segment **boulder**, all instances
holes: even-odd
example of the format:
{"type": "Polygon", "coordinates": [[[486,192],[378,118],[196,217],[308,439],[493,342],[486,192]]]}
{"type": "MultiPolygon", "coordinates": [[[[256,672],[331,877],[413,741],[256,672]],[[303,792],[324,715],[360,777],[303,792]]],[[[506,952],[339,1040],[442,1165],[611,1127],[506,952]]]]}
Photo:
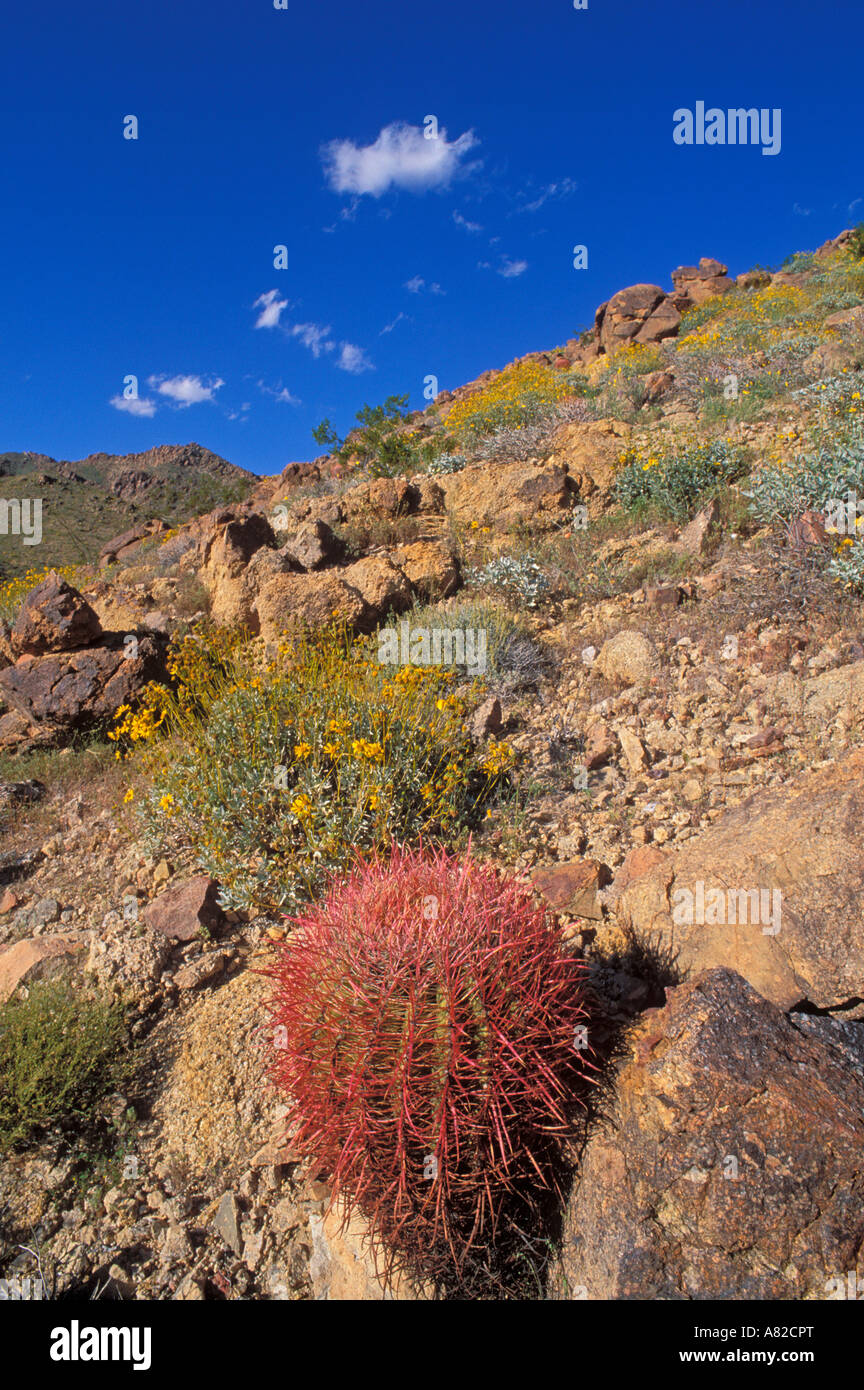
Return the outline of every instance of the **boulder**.
{"type": "Polygon", "coordinates": [[[586,504],[589,516],[592,520],[601,515],[611,503],[621,453],[629,441],[631,430],[630,426],[621,421],[604,419],[595,422],[564,424],[552,435],[548,466],[561,466],[572,480],[573,499],[586,504]]]}
{"type": "Polygon", "coordinates": [[[630,342],[653,343],[675,335],[681,322],[681,316],[671,299],[658,285],[638,284],[618,291],[607,303],[599,307],[595,316],[595,324],[601,347],[610,355],[630,342]]]}
{"type": "Polygon", "coordinates": [[[642,940],[673,959],[682,975],[720,966],[735,970],[765,997],[786,1010],[804,1001],[818,1009],[859,1009],[864,996],[864,872],[860,852],[860,826],[864,817],[864,749],[859,748],[839,763],[796,775],[783,786],[762,790],[741,805],[727,810],[709,829],[668,854],[655,851],[637,866],[625,864],[610,893],[620,923],[642,940]]]}
{"type": "Polygon", "coordinates": [[[461,585],[461,573],[458,559],[448,545],[440,541],[419,541],[396,547],[392,553],[392,560],[404,574],[415,594],[426,602],[450,597],[461,585]]]}
{"type": "Polygon", "coordinates": [[[302,570],[307,572],[319,569],[340,559],[344,551],[344,544],[336,537],[328,524],[320,519],[303,522],[295,534],[282,548],[287,555],[302,570]]]}
{"type": "Polygon", "coordinates": [[[534,886],[556,912],[597,920],[602,919],[602,912],[598,898],[598,891],[611,881],[612,875],[607,865],[595,859],[588,858],[576,862],[559,864],[537,870],[532,880],[534,886]]]}
{"type": "Polygon", "coordinates": [[[671,277],[675,289],[674,302],[683,314],[688,308],[698,305],[717,295],[726,293],[735,288],[735,283],[728,275],[728,267],[710,258],[701,258],[698,266],[682,266],[673,271],[671,277]]]}
{"type": "Polygon", "coordinates": [[[214,932],[220,928],[224,915],[218,901],[218,883],[207,875],[197,875],[178,884],[173,885],[150,903],[143,914],[146,923],[156,931],[173,940],[188,941],[203,931],[214,932]]]}
{"type": "Polygon", "coordinates": [[[420,502],[420,491],[414,483],[405,477],[381,477],[359,485],[346,492],[342,498],[342,510],[346,520],[363,522],[373,519],[392,519],[416,512],[420,502]]]}
{"type": "Polygon", "coordinates": [[[71,651],[88,646],[97,641],[102,633],[98,617],[82,595],[57,574],[53,572],[25,597],[11,629],[10,644],[16,658],[23,655],[40,656],[46,653],[71,651]]]}
{"type": "Polygon", "coordinates": [[[377,620],[390,612],[403,612],[411,605],[412,599],[411,585],[405,575],[386,555],[376,554],[360,560],[340,571],[343,582],[361,594],[364,601],[377,620]]]}
{"type": "Polygon", "coordinates": [[[126,558],[138,548],[142,540],[151,536],[163,535],[170,529],[164,521],[156,519],[142,523],[114,537],[103,545],[98,558],[99,565],[103,566],[126,558]]]}
{"type": "Polygon", "coordinates": [[[474,522],[502,531],[518,523],[530,523],[535,530],[550,530],[578,498],[575,485],[565,466],[532,461],[499,461],[467,467],[459,473],[441,476],[440,483],[446,497],[447,509],[457,522],[468,525],[474,522]]]}
{"type": "Polygon", "coordinates": [[[255,601],[256,620],[260,634],[268,643],[277,642],[282,635],[293,630],[319,630],[334,623],[343,623],[352,630],[369,630],[374,624],[374,614],[358,589],[346,581],[342,572],[330,570],[311,574],[283,574],[274,576],[262,587],[255,601]]]}
{"type": "Polygon", "coordinates": [[[102,645],[48,655],[21,657],[15,665],[0,672],[0,696],[29,723],[61,731],[90,727],[113,716],[118,707],[137,698],[149,681],[163,679],[165,675],[165,642],[156,635],[138,636],[134,650],[127,645],[122,634],[107,635],[102,645]]]}
{"type": "Polygon", "coordinates": [[[204,533],[199,544],[199,553],[201,558],[200,579],[210,594],[212,616],[217,623],[247,625],[250,608],[247,589],[240,581],[253,555],[263,547],[275,547],[275,535],[267,519],[258,512],[248,516],[229,520],[224,523],[215,519],[209,531],[204,533]]]}
{"type": "Polygon", "coordinates": [[[629,1048],[603,1109],[609,1117],[598,1124],[582,1152],[579,1174],[565,1212],[560,1256],[549,1278],[553,1298],[599,1300],[803,1300],[836,1297],[837,1280],[861,1266],[864,1215],[864,1081],[831,1042],[804,1033],[730,969],[706,971],[668,994],[666,1008],[648,1011],[628,1039],[629,1048]]]}

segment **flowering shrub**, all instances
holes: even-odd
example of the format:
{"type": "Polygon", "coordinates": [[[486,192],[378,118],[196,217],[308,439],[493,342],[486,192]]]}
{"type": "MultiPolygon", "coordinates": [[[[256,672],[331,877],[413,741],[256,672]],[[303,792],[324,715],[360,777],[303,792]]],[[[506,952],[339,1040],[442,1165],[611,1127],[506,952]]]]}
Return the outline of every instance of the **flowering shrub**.
{"type": "Polygon", "coordinates": [[[816,449],[803,453],[786,465],[775,463],[763,469],[751,479],[746,493],[754,519],[763,523],[785,525],[806,511],[825,512],[830,501],[844,498],[849,491],[864,496],[864,436],[858,429],[845,435],[823,440],[816,449]]]}
{"type": "Polygon", "coordinates": [[[200,642],[188,637],[175,649],[172,670],[177,688],[150,687],[143,710],[117,712],[120,751],[137,742],[149,789],[134,801],[155,845],[179,837],[192,846],[202,866],[222,883],[223,904],[233,908],[290,909],[315,894],[330,871],[343,869],[356,851],[424,838],[446,840],[473,826],[516,758],[474,747],[463,728],[466,703],[453,693],[456,671],[434,666],[387,667],[369,659],[366,648],[335,633],[294,643],[267,666],[256,664],[253,649],[212,634],[200,642]]]}
{"type": "Polygon", "coordinates": [[[643,450],[628,449],[619,457],[623,467],[616,481],[616,498],[625,508],[638,510],[650,506],[677,520],[683,520],[693,512],[699,504],[718,492],[721,486],[739,476],[743,468],[740,452],[724,438],[688,446],[674,453],[655,455],[643,450]]]}
{"type": "Polygon", "coordinates": [[[793,393],[795,397],[806,402],[816,402],[822,414],[837,417],[864,415],[864,410],[862,406],[864,386],[864,372],[845,370],[835,376],[818,381],[793,393]]]}
{"type": "Polygon", "coordinates": [[[512,600],[519,601],[529,608],[536,608],[551,587],[549,578],[533,558],[529,555],[518,557],[500,556],[471,571],[468,577],[470,582],[479,587],[487,587],[501,592],[512,600]]]}
{"type": "Polygon", "coordinates": [[[447,428],[460,438],[477,439],[505,426],[512,427],[528,424],[551,412],[555,406],[569,397],[583,393],[588,383],[582,373],[563,373],[537,362],[521,362],[507,367],[487,385],[455,404],[446,419],[447,428]]]}
{"type": "Polygon", "coordinates": [[[838,543],[836,550],[827,567],[827,574],[846,591],[857,596],[864,594],[864,542],[859,534],[854,538],[846,537],[838,543]]]}
{"type": "Polygon", "coordinates": [[[569,1114],[589,1069],[581,961],[565,954],[546,911],[535,907],[529,891],[471,858],[395,849],[389,857],[358,865],[346,879],[333,883],[326,898],[293,920],[294,931],[267,972],[272,977],[273,1077],[291,1102],[287,1128],[292,1146],[314,1158],[343,1200],[346,1221],[354,1209],[363,1214],[388,1271],[398,1260],[445,1285],[454,1268],[458,1276],[473,1246],[487,1247],[505,1223],[514,1195],[536,1209],[538,1191],[553,1184],[555,1140],[570,1130],[569,1114]]]}

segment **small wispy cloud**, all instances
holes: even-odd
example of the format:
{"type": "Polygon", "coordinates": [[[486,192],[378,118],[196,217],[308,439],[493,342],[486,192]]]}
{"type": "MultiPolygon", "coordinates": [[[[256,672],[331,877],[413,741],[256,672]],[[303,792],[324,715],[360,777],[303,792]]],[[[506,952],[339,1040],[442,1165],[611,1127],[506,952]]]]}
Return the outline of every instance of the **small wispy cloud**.
{"type": "Polygon", "coordinates": [[[552,199],[562,199],[570,196],[578,189],[578,183],[570,177],[565,178],[546,184],[536,191],[532,188],[530,192],[523,193],[522,197],[531,199],[523,202],[515,211],[519,212],[535,213],[547,202],[552,199]]]}
{"type": "Polygon", "coordinates": [[[367,357],[364,351],[357,345],[347,342],[342,342],[336,364],[340,369],[352,374],[359,374],[374,369],[374,365],[367,357]]]}
{"type": "Polygon", "coordinates": [[[445,292],[438,282],[431,282],[427,284],[426,280],[422,277],[418,275],[413,277],[403,284],[403,288],[414,294],[420,294],[425,288],[430,293],[437,295],[443,295],[445,292]]]}
{"type": "Polygon", "coordinates": [[[806,217],[811,215],[812,210],[802,207],[799,203],[795,202],[793,205],[793,212],[797,215],[806,217]]]}
{"type": "Polygon", "coordinates": [[[483,229],[481,224],[466,219],[458,210],[453,210],[452,217],[454,223],[470,233],[480,233],[483,229]]]}
{"type": "Polygon", "coordinates": [[[391,333],[402,320],[407,321],[411,318],[402,311],[399,311],[393,321],[383,327],[379,334],[380,336],[391,333]]]}
{"type": "Polygon", "coordinates": [[[161,376],[150,376],[147,384],[161,395],[167,397],[177,408],[186,408],[192,405],[206,402],[215,403],[215,393],[226,383],[218,378],[205,382],[200,376],[188,374],[171,377],[161,376]]]}
{"type": "Polygon", "coordinates": [[[515,260],[505,255],[501,255],[498,265],[485,261],[478,262],[478,268],[492,270],[503,278],[516,278],[522,275],[528,268],[528,262],[524,260],[515,260]]]}
{"type": "Polygon", "coordinates": [[[304,346],[308,348],[316,359],[324,352],[334,351],[335,345],[331,337],[332,330],[330,325],[322,326],[312,322],[293,325],[288,331],[290,336],[297,337],[304,346]]]}
{"type": "Polygon", "coordinates": [[[332,190],[340,194],[367,195],[378,198],[392,188],[415,192],[446,188],[462,169],[464,157],[478,142],[472,131],[467,131],[452,142],[448,141],[445,128],[440,128],[435,138],[427,138],[422,128],[402,122],[395,122],[382,129],[374,142],[364,146],[349,139],[335,140],[323,145],[321,154],[327,180],[332,190]]]}
{"type": "Polygon", "coordinates": [[[282,385],[281,380],[276,386],[271,386],[263,381],[259,380],[257,384],[261,392],[266,395],[281,403],[300,405],[301,403],[300,399],[294,396],[287,388],[282,385]]]}
{"type": "Polygon", "coordinates": [[[253,308],[261,307],[261,312],[255,324],[255,328],[274,328],[279,326],[281,313],[288,305],[288,301],[280,299],[277,290],[273,289],[259,296],[253,303],[253,308]]]}
{"type": "Polygon", "coordinates": [[[864,200],[864,198],[859,197],[852,201],[848,206],[847,210],[850,214],[854,214],[856,209],[864,200]]]}
{"type": "Polygon", "coordinates": [[[133,416],[151,418],[156,414],[156,402],[149,398],[127,398],[123,396],[117,395],[110,399],[110,405],[117,410],[127,413],[133,416]]]}

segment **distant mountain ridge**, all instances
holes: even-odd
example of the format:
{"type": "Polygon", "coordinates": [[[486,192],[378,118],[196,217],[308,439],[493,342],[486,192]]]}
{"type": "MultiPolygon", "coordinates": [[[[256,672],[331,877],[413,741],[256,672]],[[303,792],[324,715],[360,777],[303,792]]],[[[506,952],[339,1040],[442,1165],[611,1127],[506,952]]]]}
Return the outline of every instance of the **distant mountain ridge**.
{"type": "Polygon", "coordinates": [[[244,499],[258,481],[256,475],[232,463],[195,442],[182,445],[161,445],[139,453],[124,455],[94,453],[79,461],[59,460],[38,452],[0,452],[0,499],[42,498],[42,543],[24,546],[19,537],[0,533],[0,575],[10,577],[42,566],[92,563],[107,540],[137,524],[157,517],[172,525],[227,503],[244,499]]]}

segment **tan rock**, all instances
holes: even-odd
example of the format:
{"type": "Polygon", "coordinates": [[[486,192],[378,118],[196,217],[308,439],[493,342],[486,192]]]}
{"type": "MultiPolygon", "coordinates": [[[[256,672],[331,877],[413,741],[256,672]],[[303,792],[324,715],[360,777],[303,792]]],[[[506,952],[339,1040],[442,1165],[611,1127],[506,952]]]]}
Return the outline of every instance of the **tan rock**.
{"type": "Polygon", "coordinates": [[[410,606],[412,599],[412,590],[409,582],[402,570],[396,567],[386,555],[373,555],[360,560],[341,571],[341,577],[345,583],[361,594],[364,601],[377,618],[383,617],[390,612],[402,612],[410,606]]]}
{"type": "Polygon", "coordinates": [[[507,528],[521,522],[530,523],[535,530],[547,530],[560,521],[562,515],[578,498],[575,485],[564,467],[552,463],[496,461],[491,464],[470,465],[457,474],[441,476],[440,483],[445,494],[448,511],[461,525],[487,525],[497,530],[507,528]]]}
{"type": "Polygon", "coordinates": [[[630,728],[623,726],[618,731],[618,738],[626,761],[631,773],[635,774],[643,770],[647,764],[647,759],[644,747],[640,739],[630,728]]]}
{"type": "Polygon", "coordinates": [[[451,596],[461,585],[461,574],[458,559],[444,542],[437,541],[420,541],[396,547],[392,553],[393,562],[402,570],[416,595],[426,601],[433,601],[451,596]]]}
{"type": "Polygon", "coordinates": [[[52,965],[58,965],[64,957],[69,957],[82,949],[81,943],[70,937],[57,935],[21,940],[0,952],[0,1004],[11,997],[19,986],[29,984],[50,974],[52,965]]]}
{"type": "Polygon", "coordinates": [[[761,791],[740,806],[726,811],[711,827],[635,876],[622,870],[611,889],[620,922],[674,957],[684,974],[723,965],[738,972],[766,997],[786,1009],[803,999],[824,1010],[864,998],[864,871],[861,864],[859,827],[864,817],[864,749],[860,748],[835,765],[801,773],[782,786],[761,791]]]}
{"type": "Polygon", "coordinates": [[[275,575],[263,586],[255,601],[256,619],[261,636],[268,642],[276,642],[287,632],[305,629],[320,630],[334,623],[343,623],[354,630],[366,630],[372,627],[374,614],[358,589],[347,582],[340,571],[330,570],[319,573],[275,575]]]}

